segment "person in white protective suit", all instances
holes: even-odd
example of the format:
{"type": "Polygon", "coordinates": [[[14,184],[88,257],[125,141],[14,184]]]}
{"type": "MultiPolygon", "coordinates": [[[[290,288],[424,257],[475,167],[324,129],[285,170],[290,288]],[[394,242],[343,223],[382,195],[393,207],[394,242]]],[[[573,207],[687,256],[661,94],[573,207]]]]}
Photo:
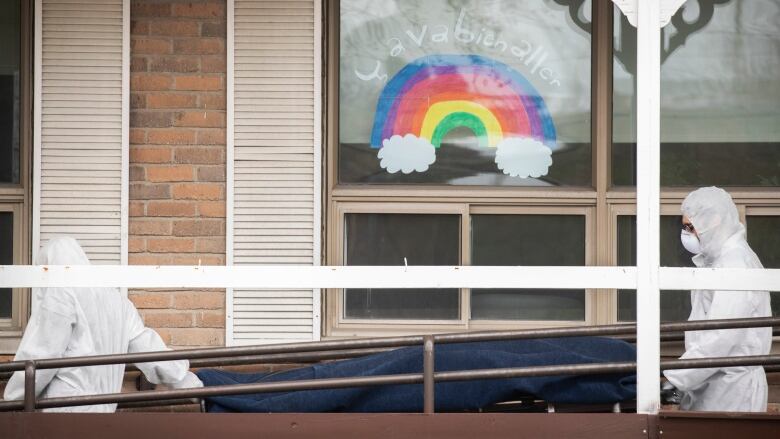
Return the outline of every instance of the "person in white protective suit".
{"type": "MultiPolygon", "coordinates": [[[[746,241],[745,227],[740,223],[738,211],[729,194],[720,188],[706,187],[690,193],[682,203],[683,227],[680,240],[688,251],[695,254],[693,261],[697,267],[718,268],[764,268],[746,241]]],[[[668,370],[663,373],[670,383],[682,392],[681,410],[712,411],[762,412],[767,410],[768,386],[764,369],[760,366],[675,370],[668,370]]],[[[682,359],[760,355],[769,354],[772,340],[772,328],[758,328],[691,331],[685,333],[685,352],[682,359]]],[[[731,291],[693,290],[691,294],[692,309],[689,320],[704,320],[761,317],[771,316],[770,295],[765,291],[731,291]]]]}
{"type": "MultiPolygon", "coordinates": [[[[169,350],[155,330],[146,328],[134,305],[115,288],[77,288],[52,287],[33,289],[35,306],[15,357],[19,360],[144,352],[169,350]]],[[[37,370],[35,392],[41,398],[114,393],[121,392],[125,365],[113,365],[37,370]]],[[[172,361],[135,364],[150,382],[156,384],[165,383],[175,388],[202,387],[202,382],[189,370],[189,361],[172,361]]],[[[40,251],[36,261],[36,265],[90,265],[89,259],[74,238],[52,238],[40,251]]],[[[24,371],[16,371],[8,382],[4,395],[6,400],[21,400],[24,395],[24,371]]],[[[117,404],[105,404],[51,409],[46,411],[87,412],[114,412],[117,404]]]]}

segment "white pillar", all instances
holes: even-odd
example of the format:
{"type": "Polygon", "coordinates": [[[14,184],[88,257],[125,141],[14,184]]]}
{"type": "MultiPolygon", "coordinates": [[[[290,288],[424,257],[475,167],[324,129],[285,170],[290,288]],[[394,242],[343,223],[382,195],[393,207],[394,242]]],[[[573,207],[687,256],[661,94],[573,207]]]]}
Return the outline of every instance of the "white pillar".
{"type": "Polygon", "coordinates": [[[660,342],[659,330],[660,316],[659,267],[660,263],[659,234],[660,162],[660,0],[643,0],[637,2],[637,163],[637,313],[637,413],[657,414],[659,408],[660,342]]]}

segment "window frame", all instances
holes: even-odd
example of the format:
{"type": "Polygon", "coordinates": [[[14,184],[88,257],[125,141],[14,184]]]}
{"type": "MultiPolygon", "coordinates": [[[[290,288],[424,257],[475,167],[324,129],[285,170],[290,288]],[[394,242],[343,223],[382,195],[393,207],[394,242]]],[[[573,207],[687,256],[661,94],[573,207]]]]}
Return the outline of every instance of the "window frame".
{"type": "MultiPolygon", "coordinates": [[[[448,214],[460,216],[460,260],[462,265],[470,265],[471,245],[470,215],[489,214],[532,215],[581,215],[585,217],[585,265],[593,265],[596,256],[595,235],[595,206],[591,204],[563,204],[542,206],[531,204],[488,204],[476,202],[470,203],[368,202],[354,201],[334,203],[334,215],[338,220],[331,223],[327,235],[329,239],[329,255],[334,265],[344,265],[346,214],[358,213],[381,214],[448,214]]],[[[349,319],[344,317],[344,297],[342,289],[329,289],[324,292],[324,302],[323,337],[353,337],[398,334],[410,335],[425,332],[437,333],[459,331],[476,331],[492,329],[525,329],[545,327],[579,326],[596,324],[603,311],[599,309],[595,290],[585,290],[585,321],[547,320],[478,320],[470,318],[470,290],[463,287],[460,291],[460,318],[456,320],[433,320],[349,319]]]]}
{"type": "MultiPolygon", "coordinates": [[[[21,32],[20,101],[20,156],[20,178],[18,184],[0,184],[0,211],[13,213],[14,229],[14,264],[31,264],[31,244],[30,239],[32,208],[32,122],[33,36],[32,9],[31,2],[21,1],[21,32]]],[[[0,354],[16,352],[22,333],[29,319],[30,301],[30,289],[13,289],[12,318],[0,320],[0,354]]]]}
{"type": "MultiPolygon", "coordinates": [[[[612,185],[612,120],[613,28],[615,9],[614,3],[593,0],[591,18],[591,131],[592,178],[591,187],[508,187],[424,185],[339,184],[338,179],[339,50],[339,0],[324,0],[323,26],[324,62],[323,107],[324,127],[323,200],[324,243],[323,264],[340,266],[341,262],[334,248],[341,245],[334,235],[343,222],[339,207],[345,203],[366,203],[383,206],[387,203],[404,203],[408,205],[466,203],[476,206],[551,209],[568,206],[582,206],[592,208],[592,242],[592,266],[615,266],[617,262],[617,214],[636,214],[636,187],[612,185]]],[[[438,331],[444,328],[425,324],[411,328],[373,326],[353,327],[334,324],[330,309],[333,291],[324,293],[323,337],[390,335],[438,331]]],[[[734,187],[726,188],[735,200],[744,224],[746,212],[761,207],[780,212],[780,187],[734,187]]],[[[586,324],[617,324],[617,290],[597,289],[587,291],[588,300],[594,304],[586,313],[586,324]]],[[[698,187],[660,187],[661,214],[679,214],[679,207],[685,196],[698,187]]],[[[503,324],[483,324],[479,329],[507,329],[503,324]]],[[[544,327],[544,322],[536,322],[511,327],[535,328],[544,327]]],[[[463,330],[460,326],[450,330],[463,330]]]]}

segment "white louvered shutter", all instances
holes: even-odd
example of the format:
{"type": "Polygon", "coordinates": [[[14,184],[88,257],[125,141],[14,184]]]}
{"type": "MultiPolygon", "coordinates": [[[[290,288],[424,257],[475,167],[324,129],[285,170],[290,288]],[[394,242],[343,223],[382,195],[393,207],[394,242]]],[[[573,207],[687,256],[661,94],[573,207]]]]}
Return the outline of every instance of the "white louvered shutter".
{"type": "MultiPolygon", "coordinates": [[[[320,196],[315,191],[316,142],[315,130],[317,90],[315,86],[315,30],[315,1],[234,0],[234,157],[233,264],[286,264],[309,265],[316,263],[319,234],[315,211],[320,196]]],[[[319,303],[317,290],[284,291],[234,290],[233,295],[233,343],[239,345],[313,340],[318,338],[319,303]]]]}
{"type": "Polygon", "coordinates": [[[93,262],[99,264],[118,264],[123,262],[122,182],[124,173],[123,166],[123,0],[38,0],[36,9],[39,41],[35,42],[40,54],[35,70],[39,72],[40,101],[36,101],[37,110],[36,155],[36,203],[34,243],[42,243],[54,236],[68,235],[77,238],[93,262]]]}

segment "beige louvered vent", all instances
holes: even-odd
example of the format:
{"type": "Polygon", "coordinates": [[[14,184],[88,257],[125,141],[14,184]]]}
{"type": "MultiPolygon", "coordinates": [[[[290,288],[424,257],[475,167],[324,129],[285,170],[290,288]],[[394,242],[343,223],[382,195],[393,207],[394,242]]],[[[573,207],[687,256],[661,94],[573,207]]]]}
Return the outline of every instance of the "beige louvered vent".
{"type": "Polygon", "coordinates": [[[36,205],[40,207],[37,213],[36,241],[43,243],[52,236],[69,235],[79,239],[93,263],[119,264],[122,260],[122,206],[123,62],[123,0],[42,0],[39,4],[39,63],[36,67],[41,76],[38,82],[40,88],[39,117],[40,135],[36,148],[36,169],[39,173],[36,205]]]}
{"type": "MultiPolygon", "coordinates": [[[[234,0],[234,157],[233,264],[313,264],[316,245],[315,204],[319,194],[315,194],[315,61],[315,26],[315,1],[234,0]]],[[[317,333],[316,316],[319,312],[313,291],[266,291],[234,290],[233,295],[233,343],[238,344],[286,342],[314,339],[317,333]]]]}

